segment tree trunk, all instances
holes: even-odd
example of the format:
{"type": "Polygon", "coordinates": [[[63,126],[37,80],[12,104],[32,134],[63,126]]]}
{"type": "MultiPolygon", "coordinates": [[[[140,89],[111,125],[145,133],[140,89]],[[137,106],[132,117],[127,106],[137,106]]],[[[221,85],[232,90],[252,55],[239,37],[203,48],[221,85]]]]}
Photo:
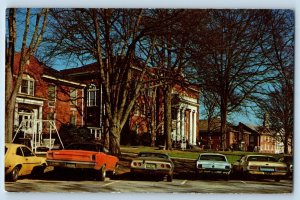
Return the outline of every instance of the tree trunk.
{"type": "Polygon", "coordinates": [[[284,142],[284,153],[287,154],[289,153],[289,145],[290,131],[288,127],[286,125],[285,129],[284,142]]]}
{"type": "Polygon", "coordinates": [[[164,115],[165,115],[164,119],[165,119],[164,127],[166,143],[166,150],[172,150],[172,143],[171,139],[172,129],[172,119],[171,114],[172,109],[171,98],[172,100],[171,86],[169,85],[167,85],[165,91],[164,111],[164,115]]]}
{"type": "Polygon", "coordinates": [[[120,132],[121,130],[115,125],[113,126],[109,129],[109,141],[110,151],[112,154],[113,155],[119,156],[121,154],[120,145],[120,132]]]}
{"type": "Polygon", "coordinates": [[[5,142],[7,143],[11,143],[12,141],[13,134],[14,116],[15,100],[15,98],[14,98],[6,105],[5,120],[5,142]]]}
{"type": "Polygon", "coordinates": [[[226,106],[222,105],[221,106],[221,140],[220,149],[221,147],[223,151],[224,150],[227,148],[226,145],[227,147],[226,142],[226,131],[227,127],[226,129],[227,113],[226,106]]]}
{"type": "Polygon", "coordinates": [[[155,126],[156,122],[155,121],[155,116],[157,111],[158,113],[158,110],[156,110],[156,96],[157,88],[155,88],[157,87],[153,88],[152,97],[152,102],[151,100],[152,105],[150,109],[151,109],[151,132],[152,130],[151,135],[151,146],[154,147],[155,145],[156,132],[157,128],[155,126]]]}

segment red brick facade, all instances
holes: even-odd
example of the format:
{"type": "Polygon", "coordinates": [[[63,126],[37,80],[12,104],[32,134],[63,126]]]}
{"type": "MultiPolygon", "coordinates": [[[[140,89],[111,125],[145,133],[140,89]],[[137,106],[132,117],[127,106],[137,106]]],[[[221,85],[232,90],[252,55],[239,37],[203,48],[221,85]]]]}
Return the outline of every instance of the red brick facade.
{"type": "MultiPolygon", "coordinates": [[[[84,107],[83,96],[83,89],[86,85],[69,80],[59,74],[59,72],[44,65],[35,58],[31,57],[24,67],[23,81],[19,92],[17,96],[14,125],[16,130],[18,128],[23,118],[24,119],[38,119],[42,120],[53,119],[56,121],[56,128],[59,129],[62,124],[74,122],[77,125],[84,125],[82,113],[84,107]],[[70,90],[74,90],[76,93],[76,104],[71,103],[70,96],[70,90]],[[54,88],[51,93],[54,97],[52,101],[49,100],[49,89],[50,87],[54,88]]],[[[15,56],[14,74],[17,76],[20,57],[20,53],[15,56]]],[[[43,132],[48,131],[44,124],[43,126],[43,132]]]]}

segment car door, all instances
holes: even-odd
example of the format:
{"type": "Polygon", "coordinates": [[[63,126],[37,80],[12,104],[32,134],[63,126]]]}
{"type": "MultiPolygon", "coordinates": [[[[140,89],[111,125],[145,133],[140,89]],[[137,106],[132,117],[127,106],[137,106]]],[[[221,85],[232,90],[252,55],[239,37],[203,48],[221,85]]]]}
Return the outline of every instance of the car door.
{"type": "Polygon", "coordinates": [[[33,153],[28,147],[21,147],[22,151],[23,151],[24,159],[24,167],[26,172],[24,173],[29,174],[31,173],[33,168],[41,163],[39,161],[37,158],[33,153]]]}
{"type": "Polygon", "coordinates": [[[27,165],[25,164],[26,162],[25,158],[23,154],[23,152],[21,148],[22,147],[18,147],[16,150],[16,158],[15,156],[14,161],[15,165],[17,165],[21,164],[22,167],[20,168],[19,175],[26,175],[27,173],[27,165]]]}

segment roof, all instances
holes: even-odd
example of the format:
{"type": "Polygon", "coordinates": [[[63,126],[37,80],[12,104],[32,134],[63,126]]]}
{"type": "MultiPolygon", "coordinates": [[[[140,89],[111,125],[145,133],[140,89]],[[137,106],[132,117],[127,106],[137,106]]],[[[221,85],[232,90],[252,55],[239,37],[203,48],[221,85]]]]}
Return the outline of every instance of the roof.
{"type": "MultiPolygon", "coordinates": [[[[42,73],[41,76],[43,78],[49,79],[53,81],[57,81],[60,82],[74,86],[85,86],[85,85],[71,79],[70,77],[66,76],[59,71],[54,69],[39,61],[35,56],[31,56],[29,59],[28,63],[24,66],[30,67],[28,66],[39,67],[42,69],[38,72],[32,72],[35,73],[42,73]]],[[[14,59],[15,70],[14,73],[18,73],[18,66],[20,62],[21,57],[21,53],[19,52],[15,54],[14,59]]]]}

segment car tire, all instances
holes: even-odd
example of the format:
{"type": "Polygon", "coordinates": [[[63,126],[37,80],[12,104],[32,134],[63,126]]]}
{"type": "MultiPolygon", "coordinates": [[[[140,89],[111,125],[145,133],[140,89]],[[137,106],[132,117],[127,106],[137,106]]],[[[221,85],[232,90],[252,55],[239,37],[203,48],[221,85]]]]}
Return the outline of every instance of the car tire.
{"type": "Polygon", "coordinates": [[[9,175],[9,181],[16,182],[17,181],[19,177],[19,173],[20,169],[17,165],[16,168],[15,166],[9,175]]]}
{"type": "Polygon", "coordinates": [[[106,176],[106,168],[104,164],[100,170],[100,174],[98,174],[98,178],[100,181],[104,181],[106,176]]]}
{"type": "Polygon", "coordinates": [[[173,180],[173,175],[167,175],[167,182],[172,182],[173,180]]]}
{"type": "Polygon", "coordinates": [[[46,167],[47,166],[42,165],[44,166],[38,166],[33,169],[31,173],[31,175],[33,178],[37,178],[43,175],[44,171],[46,167]]]}

